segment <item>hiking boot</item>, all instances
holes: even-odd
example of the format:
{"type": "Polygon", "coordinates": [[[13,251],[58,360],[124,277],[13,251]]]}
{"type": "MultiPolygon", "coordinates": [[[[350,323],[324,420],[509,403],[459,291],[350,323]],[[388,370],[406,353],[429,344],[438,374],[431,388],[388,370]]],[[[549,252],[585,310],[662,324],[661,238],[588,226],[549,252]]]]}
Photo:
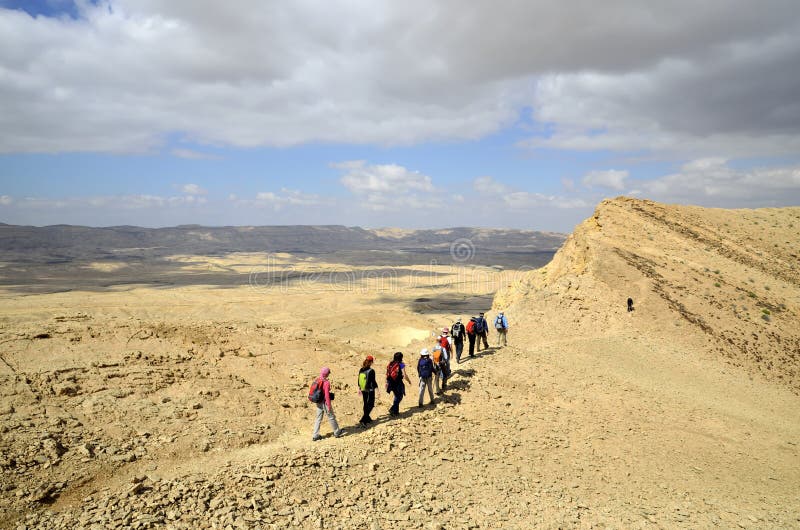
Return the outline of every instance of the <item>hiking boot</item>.
{"type": "Polygon", "coordinates": [[[339,429],[338,431],[334,432],[334,437],[339,438],[344,434],[343,429],[339,429]]]}
{"type": "Polygon", "coordinates": [[[314,442],[318,441],[322,439],[322,436],[318,436],[320,435],[312,437],[312,441],[314,442]]]}

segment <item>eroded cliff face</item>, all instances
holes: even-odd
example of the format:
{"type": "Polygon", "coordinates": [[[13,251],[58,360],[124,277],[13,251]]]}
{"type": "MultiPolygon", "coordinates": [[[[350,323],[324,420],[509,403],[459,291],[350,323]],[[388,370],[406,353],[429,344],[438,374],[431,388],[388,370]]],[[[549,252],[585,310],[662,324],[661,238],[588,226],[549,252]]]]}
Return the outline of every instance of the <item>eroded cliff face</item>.
{"type": "Polygon", "coordinates": [[[495,309],[504,309],[519,322],[530,322],[531,336],[599,335],[628,330],[638,333],[655,334],[678,345],[690,341],[734,364],[762,374],[767,378],[800,391],[800,238],[800,208],[729,210],[667,205],[622,197],[601,202],[593,216],[580,224],[547,266],[531,272],[498,293],[494,302],[495,309]],[[633,298],[635,311],[627,313],[626,298],[633,298]]]}

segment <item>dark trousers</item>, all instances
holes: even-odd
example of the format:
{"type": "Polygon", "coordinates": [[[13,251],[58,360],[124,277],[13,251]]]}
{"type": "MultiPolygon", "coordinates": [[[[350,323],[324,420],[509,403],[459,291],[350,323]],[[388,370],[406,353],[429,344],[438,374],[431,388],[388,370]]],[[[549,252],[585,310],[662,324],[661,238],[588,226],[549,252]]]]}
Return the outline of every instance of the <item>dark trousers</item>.
{"type": "Polygon", "coordinates": [[[405,386],[401,383],[393,389],[394,398],[393,403],[389,410],[390,414],[399,414],[399,405],[405,393],[405,386]]]}
{"type": "Polygon", "coordinates": [[[476,335],[474,334],[468,334],[469,346],[469,354],[471,357],[474,356],[475,343],[476,335]]]}
{"type": "Polygon", "coordinates": [[[481,341],[482,341],[484,345],[484,349],[488,349],[489,347],[487,337],[487,333],[485,332],[477,333],[478,351],[480,351],[480,347],[481,341]]]}
{"type": "Polygon", "coordinates": [[[463,351],[464,346],[463,342],[463,338],[462,340],[456,340],[455,343],[455,351],[457,362],[460,362],[461,355],[463,351]]]}
{"type": "Polygon", "coordinates": [[[372,421],[370,417],[370,412],[373,410],[375,401],[375,390],[371,391],[362,391],[363,405],[363,415],[361,419],[360,418],[360,423],[368,423],[372,421]]]}

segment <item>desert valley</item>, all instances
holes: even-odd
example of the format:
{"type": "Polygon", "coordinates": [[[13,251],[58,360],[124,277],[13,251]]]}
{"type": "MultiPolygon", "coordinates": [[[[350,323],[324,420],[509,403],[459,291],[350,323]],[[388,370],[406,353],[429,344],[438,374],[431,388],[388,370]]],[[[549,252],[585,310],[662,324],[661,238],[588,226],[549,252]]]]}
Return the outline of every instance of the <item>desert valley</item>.
{"type": "Polygon", "coordinates": [[[333,226],[313,229],[179,227],[158,232],[128,227],[107,229],[0,227],[0,469],[0,527],[13,529],[380,528],[799,528],[800,512],[800,208],[728,210],[669,205],[622,197],[605,201],[568,237],[550,233],[461,229],[434,231],[366,231],[333,226]],[[492,331],[490,348],[454,366],[449,389],[430,406],[416,408],[415,365],[419,350],[433,345],[435,330],[478,312],[505,312],[510,322],[509,346],[499,347],[492,331]],[[329,366],[342,438],[334,438],[324,421],[322,441],[312,442],[313,405],[306,399],[309,384],[322,366],[329,366]],[[396,419],[387,416],[391,399],[382,389],[382,373],[395,350],[405,352],[412,384],[396,419]],[[364,356],[375,355],[380,386],[373,426],[358,427],[361,404],[355,381],[364,356]]]}

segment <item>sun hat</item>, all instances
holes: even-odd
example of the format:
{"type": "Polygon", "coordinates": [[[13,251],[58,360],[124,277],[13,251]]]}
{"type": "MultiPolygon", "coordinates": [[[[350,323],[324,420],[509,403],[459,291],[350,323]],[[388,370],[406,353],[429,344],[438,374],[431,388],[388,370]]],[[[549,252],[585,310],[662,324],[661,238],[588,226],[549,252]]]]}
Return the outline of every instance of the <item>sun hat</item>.
{"type": "Polygon", "coordinates": [[[423,348],[420,352],[420,356],[429,356],[430,354],[429,350],[427,348],[423,348]]]}
{"type": "Polygon", "coordinates": [[[320,372],[321,377],[327,377],[330,373],[330,369],[327,367],[323,367],[320,372]]]}

